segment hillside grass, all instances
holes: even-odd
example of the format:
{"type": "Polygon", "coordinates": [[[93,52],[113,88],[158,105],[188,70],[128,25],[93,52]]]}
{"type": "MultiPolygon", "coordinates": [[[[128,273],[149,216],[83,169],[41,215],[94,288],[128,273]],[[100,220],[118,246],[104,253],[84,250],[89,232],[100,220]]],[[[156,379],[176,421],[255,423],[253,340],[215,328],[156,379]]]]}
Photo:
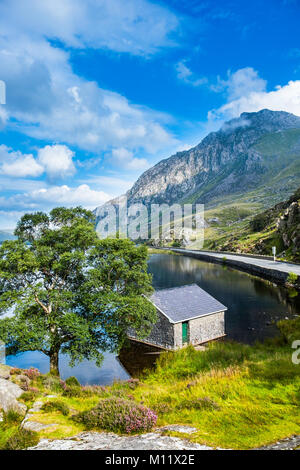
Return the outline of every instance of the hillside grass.
{"type": "MultiPolygon", "coordinates": [[[[293,364],[291,343],[296,338],[300,338],[300,319],[280,321],[281,337],[264,343],[251,346],[226,341],[212,343],[203,351],[198,351],[190,346],[176,352],[166,352],[159,356],[155,369],[146,371],[141,379],[115,383],[111,386],[101,387],[84,387],[74,384],[66,387],[66,383],[49,375],[35,377],[28,391],[19,399],[31,407],[35,399],[49,404],[31,419],[41,423],[54,425],[38,433],[38,438],[56,439],[74,436],[85,430],[84,424],[76,422],[73,417],[84,411],[89,411],[100,402],[108,398],[127,400],[152,409],[158,417],[157,427],[173,424],[189,425],[196,428],[197,432],[187,436],[166,430],[167,434],[190,439],[195,442],[215,447],[238,449],[249,449],[269,444],[283,438],[300,433],[300,365],[293,364]]],[[[8,441],[20,431],[19,422],[15,420],[7,421],[0,424],[0,448],[6,448],[8,441]]],[[[101,425],[94,430],[101,431],[101,425]]]]}
{"type": "Polygon", "coordinates": [[[291,349],[287,347],[265,346],[261,345],[249,346],[227,343],[214,343],[204,352],[197,351],[192,347],[173,353],[167,353],[160,357],[156,371],[152,372],[145,378],[143,387],[138,387],[134,393],[136,399],[141,400],[148,406],[158,411],[160,425],[175,424],[183,424],[196,427],[198,431],[189,438],[193,441],[215,447],[238,449],[248,449],[265,445],[291,435],[300,433],[300,367],[291,363],[291,349]]]}

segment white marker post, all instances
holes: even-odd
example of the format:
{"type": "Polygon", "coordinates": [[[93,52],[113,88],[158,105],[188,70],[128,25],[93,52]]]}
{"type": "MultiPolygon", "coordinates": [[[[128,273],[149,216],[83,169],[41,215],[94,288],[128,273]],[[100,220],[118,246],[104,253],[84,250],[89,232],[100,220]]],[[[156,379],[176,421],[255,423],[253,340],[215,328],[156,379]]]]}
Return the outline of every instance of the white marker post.
{"type": "Polygon", "coordinates": [[[274,263],[276,260],[276,246],[273,246],[272,249],[273,256],[274,258],[274,263]]]}

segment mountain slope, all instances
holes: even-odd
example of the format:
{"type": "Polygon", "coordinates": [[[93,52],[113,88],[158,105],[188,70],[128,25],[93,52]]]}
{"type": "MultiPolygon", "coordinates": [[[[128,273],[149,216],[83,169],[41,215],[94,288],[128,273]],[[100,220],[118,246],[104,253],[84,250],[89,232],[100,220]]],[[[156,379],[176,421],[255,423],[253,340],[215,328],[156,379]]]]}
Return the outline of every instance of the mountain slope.
{"type": "Polygon", "coordinates": [[[214,248],[225,251],[236,251],[270,255],[272,251],[272,246],[276,246],[278,256],[289,260],[300,261],[300,188],[286,201],[281,202],[261,213],[257,214],[243,226],[237,227],[230,236],[222,240],[221,238],[215,243],[214,248]]]}
{"type": "Polygon", "coordinates": [[[272,186],[276,182],[278,192],[287,194],[295,189],[300,181],[300,118],[288,113],[263,110],[257,113],[243,113],[239,118],[228,122],[217,132],[209,134],[200,144],[188,151],[178,153],[159,163],[144,173],[137,181],[127,195],[130,202],[161,203],[197,202],[212,205],[218,204],[217,198],[248,191],[255,188],[272,186]]]}
{"type": "MultiPolygon", "coordinates": [[[[162,161],[142,174],[130,191],[126,194],[129,204],[141,202],[147,205],[154,203],[205,203],[205,218],[209,225],[205,232],[206,247],[218,246],[234,233],[244,230],[252,216],[286,199],[300,186],[300,117],[284,112],[265,110],[254,113],[244,113],[238,118],[225,123],[219,131],[211,133],[195,147],[187,151],[180,152],[162,161]]],[[[117,197],[112,203],[118,203],[117,197]]]]}

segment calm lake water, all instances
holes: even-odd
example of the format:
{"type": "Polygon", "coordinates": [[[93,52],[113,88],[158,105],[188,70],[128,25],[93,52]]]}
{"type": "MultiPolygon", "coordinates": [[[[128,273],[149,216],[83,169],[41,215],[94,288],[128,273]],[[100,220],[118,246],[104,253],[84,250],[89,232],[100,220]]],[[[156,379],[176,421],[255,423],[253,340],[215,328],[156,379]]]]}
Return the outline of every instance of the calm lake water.
{"type": "MultiPolygon", "coordinates": [[[[277,332],[274,322],[287,317],[291,318],[295,315],[300,314],[300,297],[294,292],[274,285],[268,282],[225,266],[209,263],[183,256],[164,254],[153,254],[149,261],[149,271],[153,276],[153,285],[155,289],[174,287],[195,283],[228,307],[225,320],[227,338],[250,344],[258,340],[261,341],[268,337],[276,336],[277,332]]],[[[140,346],[122,351],[119,358],[111,354],[105,354],[105,358],[101,369],[97,368],[94,363],[86,361],[73,368],[68,367],[68,358],[63,356],[60,359],[60,367],[62,378],[66,378],[74,374],[82,384],[110,384],[115,380],[125,380],[132,375],[136,375],[140,369],[154,362],[155,356],[150,354],[151,349],[140,346]]],[[[6,361],[8,365],[24,368],[35,367],[45,374],[49,369],[48,358],[40,352],[29,352],[14,356],[9,356],[6,361]]]]}

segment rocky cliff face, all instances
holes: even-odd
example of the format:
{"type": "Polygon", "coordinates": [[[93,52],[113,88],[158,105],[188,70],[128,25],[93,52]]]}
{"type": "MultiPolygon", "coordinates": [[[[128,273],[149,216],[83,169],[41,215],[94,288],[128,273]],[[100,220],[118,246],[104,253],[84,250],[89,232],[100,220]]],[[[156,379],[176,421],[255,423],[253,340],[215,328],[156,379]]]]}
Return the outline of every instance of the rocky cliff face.
{"type": "Polygon", "coordinates": [[[224,197],[232,196],[238,199],[238,195],[253,191],[260,192],[256,197],[263,206],[267,207],[289,196],[300,184],[300,118],[288,113],[263,110],[256,113],[244,113],[238,118],[228,122],[217,132],[211,133],[196,146],[188,151],[180,152],[162,161],[141,175],[127,195],[129,203],[141,202],[145,204],[158,203],[203,203],[212,207],[222,203],[224,197]]]}
{"type": "Polygon", "coordinates": [[[293,255],[295,255],[300,252],[300,205],[299,200],[291,203],[281,216],[277,220],[277,230],[283,242],[285,249],[290,250],[293,255]]]}
{"type": "Polygon", "coordinates": [[[275,162],[279,169],[282,163],[276,160],[282,150],[282,146],[286,148],[286,153],[293,153],[294,148],[300,158],[300,118],[285,112],[275,112],[267,110],[263,110],[257,113],[243,113],[239,118],[228,122],[217,132],[209,134],[200,144],[188,151],[178,153],[162,161],[144,173],[137,181],[128,193],[128,199],[132,202],[157,203],[194,202],[206,203],[211,202],[218,196],[249,190],[260,184],[266,183],[271,177],[268,158],[270,150],[272,155],[272,171],[275,162]],[[296,130],[296,139],[286,131],[296,130]],[[276,147],[276,140],[282,140],[280,148],[276,147]],[[261,139],[268,135],[270,142],[265,142],[261,139]],[[272,150],[272,137],[274,141],[272,150]]]}

